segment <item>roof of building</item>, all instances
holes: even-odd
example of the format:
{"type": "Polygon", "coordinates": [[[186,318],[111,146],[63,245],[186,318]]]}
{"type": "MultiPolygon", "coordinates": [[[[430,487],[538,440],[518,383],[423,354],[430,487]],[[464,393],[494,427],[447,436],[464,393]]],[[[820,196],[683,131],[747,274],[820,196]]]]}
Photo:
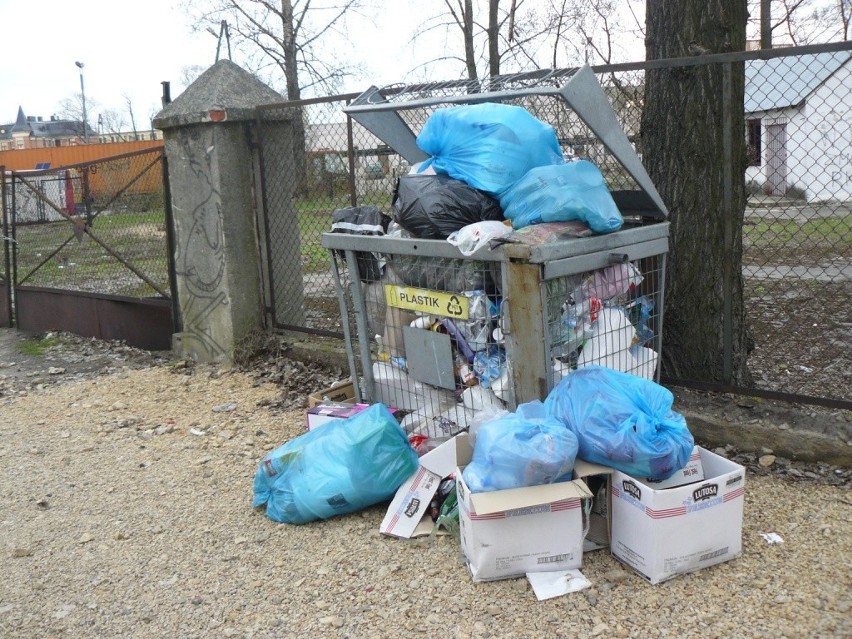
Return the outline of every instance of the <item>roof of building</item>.
{"type": "Polygon", "coordinates": [[[15,133],[19,134],[23,133],[29,136],[39,138],[62,138],[82,135],[83,126],[81,122],[73,120],[63,120],[52,116],[47,120],[38,117],[26,117],[22,108],[19,106],[16,122],[7,124],[0,124],[0,140],[12,139],[15,133]]]}
{"type": "Polygon", "coordinates": [[[752,60],[745,63],[745,113],[751,113],[799,105],[832,75],[852,59],[852,51],[838,51],[777,58],[766,60],[752,60]]]}

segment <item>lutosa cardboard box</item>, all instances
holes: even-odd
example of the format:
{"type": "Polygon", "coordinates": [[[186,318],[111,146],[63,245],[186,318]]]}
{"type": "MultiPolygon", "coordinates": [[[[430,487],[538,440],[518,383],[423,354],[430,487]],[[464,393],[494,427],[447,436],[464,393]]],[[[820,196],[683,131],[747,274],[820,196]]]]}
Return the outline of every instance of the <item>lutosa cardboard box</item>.
{"type": "Polygon", "coordinates": [[[668,488],[662,488],[615,470],[611,476],[611,545],[611,554],[653,584],[684,574],[734,559],[742,553],[742,528],[746,472],[742,466],[697,446],[704,479],[668,488]]]}

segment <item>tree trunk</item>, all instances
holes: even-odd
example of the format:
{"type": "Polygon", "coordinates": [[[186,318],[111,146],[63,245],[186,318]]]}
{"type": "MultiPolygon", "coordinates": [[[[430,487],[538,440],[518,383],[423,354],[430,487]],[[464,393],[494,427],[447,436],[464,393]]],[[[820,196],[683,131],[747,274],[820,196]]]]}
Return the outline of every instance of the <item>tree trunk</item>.
{"type": "MultiPolygon", "coordinates": [[[[284,56],[284,68],[287,99],[293,101],[300,99],[300,88],[297,63],[297,46],[294,31],[294,20],[292,0],[281,0],[282,14],[282,41],[284,56]]],[[[307,191],[307,171],[306,134],[302,116],[294,124],[294,164],[296,173],[295,178],[295,190],[297,195],[305,195],[307,191]]]]}
{"type": "Polygon", "coordinates": [[[488,53],[489,73],[490,77],[497,77],[500,73],[499,29],[498,15],[499,0],[489,0],[488,15],[488,53]]]}
{"type": "Polygon", "coordinates": [[[474,45],[473,20],[473,11],[472,0],[465,0],[463,10],[463,31],[465,54],[465,58],[468,76],[468,79],[475,80],[478,78],[474,45]]]}
{"type": "MultiPolygon", "coordinates": [[[[742,62],[647,70],[641,137],[644,164],[670,211],[671,231],[665,290],[665,313],[662,362],[664,376],[686,380],[749,384],[742,273],[742,228],[745,204],[744,66],[742,62]]],[[[708,50],[713,53],[745,49],[746,3],[739,0],[685,0],[681,2],[647,0],[646,53],[648,60],[686,56],[708,50]]]]}

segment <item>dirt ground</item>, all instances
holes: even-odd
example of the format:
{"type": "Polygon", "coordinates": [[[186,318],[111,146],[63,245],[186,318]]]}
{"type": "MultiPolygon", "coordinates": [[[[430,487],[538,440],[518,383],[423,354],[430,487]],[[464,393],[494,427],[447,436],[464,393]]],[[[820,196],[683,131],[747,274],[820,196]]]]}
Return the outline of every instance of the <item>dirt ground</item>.
{"type": "Polygon", "coordinates": [[[383,536],[377,531],[387,506],[381,503],[360,512],[300,526],[277,524],[251,506],[252,480],[264,453],[304,431],[305,390],[324,387],[323,379],[340,379],[341,372],[289,359],[284,343],[252,366],[240,370],[176,361],[169,356],[63,335],[42,354],[20,355],[22,336],[29,347],[50,344],[51,336],[36,339],[2,330],[6,350],[0,356],[0,604],[0,636],[39,639],[43,637],[446,637],[454,639],[568,637],[686,638],[850,637],[850,471],[822,464],[797,465],[723,449],[723,453],[748,464],[741,557],[652,587],[603,550],[583,555],[582,572],[593,585],[578,593],[538,602],[524,578],[472,584],[453,537],[430,537],[409,542],[383,536]],[[766,533],[777,533],[784,542],[770,545],[766,533]]]}
{"type": "MultiPolygon", "coordinates": [[[[679,387],[671,389],[675,396],[674,408],[683,413],[696,424],[706,421],[709,426],[702,426],[705,432],[719,426],[720,432],[730,433],[733,428],[737,440],[700,441],[709,448],[724,446],[737,460],[759,474],[778,473],[801,479],[827,481],[837,484],[848,484],[852,479],[852,466],[835,460],[849,458],[852,447],[852,412],[704,392],[679,387]],[[833,463],[825,463],[825,459],[796,455],[796,440],[789,437],[797,432],[846,449],[844,453],[832,456],[833,463]],[[747,436],[747,429],[766,434],[768,426],[772,435],[764,440],[747,436]],[[770,467],[761,465],[758,460],[768,454],[778,459],[770,467]],[[772,445],[780,446],[782,440],[787,442],[786,450],[775,450],[772,445]]],[[[119,342],[110,342],[63,333],[34,335],[8,328],[0,328],[0,399],[29,392],[124,371],[154,367],[191,367],[193,362],[175,361],[171,352],[152,352],[127,346],[119,342]],[[34,353],[26,344],[47,347],[40,353],[34,353]]],[[[306,360],[303,349],[287,336],[267,336],[248,346],[245,353],[239,352],[234,368],[246,372],[260,383],[272,383],[278,390],[277,398],[265,400],[272,408],[281,410],[305,408],[307,395],[349,376],[338,364],[339,358],[328,357],[325,364],[322,355],[306,360]]]]}

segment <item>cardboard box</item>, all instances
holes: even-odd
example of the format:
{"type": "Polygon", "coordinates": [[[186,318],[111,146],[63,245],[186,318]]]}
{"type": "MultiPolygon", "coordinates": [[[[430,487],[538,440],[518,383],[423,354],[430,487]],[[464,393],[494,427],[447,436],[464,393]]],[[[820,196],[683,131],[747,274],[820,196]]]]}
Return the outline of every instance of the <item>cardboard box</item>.
{"type": "MultiPolygon", "coordinates": [[[[584,544],[584,552],[589,552],[610,546],[611,528],[611,475],[616,472],[613,468],[577,459],[574,468],[574,477],[585,482],[593,494],[592,506],[588,514],[588,531],[584,544]]],[[[657,490],[673,487],[705,479],[699,448],[695,446],[685,467],[665,480],[654,482],[650,480],[642,480],[657,490]]]]}
{"type": "Polygon", "coordinates": [[[523,576],[528,572],[548,572],[579,568],[582,563],[583,541],[583,501],[591,499],[591,494],[582,480],[506,490],[471,494],[464,482],[461,464],[456,474],[459,505],[461,546],[473,581],[478,582],[523,576]]]}
{"type": "Polygon", "coordinates": [[[336,383],[330,387],[308,395],[308,407],[311,408],[320,404],[326,403],[334,403],[355,404],[355,396],[354,387],[351,380],[347,379],[336,383]]]}
{"type": "Polygon", "coordinates": [[[728,561],[740,556],[742,547],[742,525],[745,485],[745,468],[703,448],[697,447],[704,474],[704,480],[670,488],[659,489],[646,482],[617,471],[611,474],[611,553],[651,583],[656,584],[676,576],[728,561]]]}
{"type": "Polygon", "coordinates": [[[428,535],[432,531],[433,523],[428,513],[429,505],[437,490],[441,480],[454,472],[461,458],[466,465],[470,459],[472,451],[467,433],[461,433],[438,447],[419,458],[419,468],[397,491],[380,526],[380,532],[387,535],[404,538],[409,538],[428,535]]]}
{"type": "Polygon", "coordinates": [[[337,419],[347,419],[368,408],[369,404],[322,403],[308,409],[306,416],[306,431],[312,430],[330,421],[337,419]]]}
{"type": "Polygon", "coordinates": [[[588,519],[587,534],[584,540],[583,551],[588,552],[608,547],[610,543],[610,520],[609,515],[611,511],[610,488],[611,474],[616,471],[610,467],[594,464],[578,458],[575,462],[574,469],[574,476],[576,480],[582,480],[587,486],[593,495],[591,507],[586,515],[588,519]]]}

